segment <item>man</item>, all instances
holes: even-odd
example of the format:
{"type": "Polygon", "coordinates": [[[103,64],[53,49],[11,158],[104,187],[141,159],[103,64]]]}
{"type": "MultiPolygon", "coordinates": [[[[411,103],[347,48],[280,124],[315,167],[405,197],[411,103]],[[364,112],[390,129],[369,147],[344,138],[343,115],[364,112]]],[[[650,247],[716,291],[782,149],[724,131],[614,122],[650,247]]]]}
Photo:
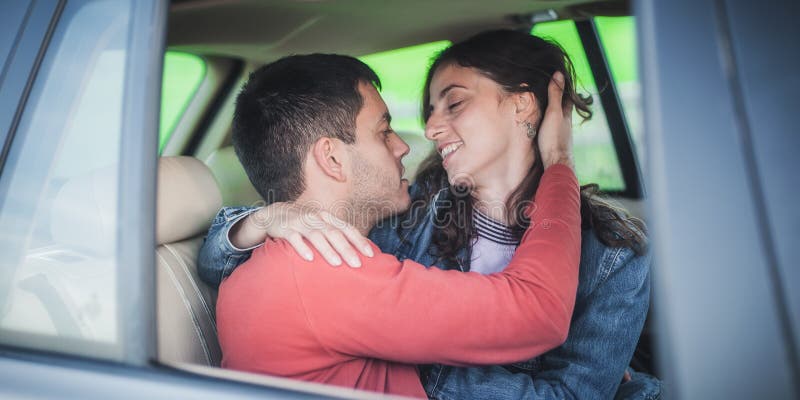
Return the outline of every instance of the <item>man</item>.
{"type": "MultiPolygon", "coordinates": [[[[362,258],[362,268],[329,268],[320,257],[302,259],[285,240],[268,240],[221,285],[217,305],[218,331],[223,354],[223,367],[415,397],[425,397],[415,364],[440,363],[455,365],[501,364],[528,359],[564,343],[574,305],[580,252],[580,226],[578,184],[569,164],[570,154],[541,151],[553,157],[543,160],[546,168],[534,207],[527,211],[532,223],[509,266],[501,273],[487,276],[425,267],[409,260],[401,262],[372,245],[375,256],[362,258]]],[[[410,148],[391,130],[389,113],[376,88],[381,86],[377,76],[364,64],[352,57],[319,54],[287,57],[254,72],[237,99],[233,137],[236,152],[254,186],[265,199],[294,202],[297,206],[323,210],[352,223],[364,236],[379,220],[408,208],[410,201],[401,160],[410,148]]]]}

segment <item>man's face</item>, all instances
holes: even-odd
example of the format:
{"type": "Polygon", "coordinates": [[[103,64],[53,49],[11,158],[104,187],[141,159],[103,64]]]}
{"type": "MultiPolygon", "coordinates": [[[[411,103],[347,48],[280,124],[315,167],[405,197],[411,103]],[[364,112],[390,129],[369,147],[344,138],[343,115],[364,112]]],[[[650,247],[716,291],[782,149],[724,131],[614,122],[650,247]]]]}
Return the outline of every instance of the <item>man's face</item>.
{"type": "Polygon", "coordinates": [[[360,218],[367,217],[375,221],[406,210],[410,204],[408,192],[408,181],[402,178],[404,171],[402,159],[409,151],[409,146],[391,129],[389,112],[386,105],[375,88],[371,84],[359,83],[359,92],[363,99],[363,106],[356,117],[356,140],[350,149],[352,188],[350,196],[354,211],[358,213],[360,218]]]}

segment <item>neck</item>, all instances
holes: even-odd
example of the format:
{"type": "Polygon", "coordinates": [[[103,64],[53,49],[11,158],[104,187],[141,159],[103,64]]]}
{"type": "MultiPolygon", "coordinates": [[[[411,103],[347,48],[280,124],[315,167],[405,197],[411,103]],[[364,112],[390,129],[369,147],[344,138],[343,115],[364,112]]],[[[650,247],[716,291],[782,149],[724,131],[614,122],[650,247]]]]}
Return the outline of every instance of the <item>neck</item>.
{"type": "Polygon", "coordinates": [[[486,178],[476,177],[475,184],[472,194],[474,200],[474,206],[480,211],[492,219],[505,224],[509,224],[506,204],[510,196],[526,177],[535,160],[533,152],[528,151],[521,157],[508,157],[496,168],[482,175],[486,178]]]}
{"type": "Polygon", "coordinates": [[[357,209],[352,202],[346,198],[334,196],[323,196],[315,195],[306,190],[294,203],[298,206],[306,210],[313,211],[326,211],[338,219],[351,225],[355,228],[365,237],[374,226],[377,220],[371,216],[357,209]]]}
{"type": "Polygon", "coordinates": [[[351,209],[351,211],[345,213],[345,216],[335,215],[340,219],[347,222],[359,231],[359,232],[363,237],[367,237],[372,229],[375,225],[377,223],[377,219],[370,215],[364,214],[366,213],[361,213],[355,209],[351,209]],[[350,217],[350,222],[346,218],[350,217]]]}

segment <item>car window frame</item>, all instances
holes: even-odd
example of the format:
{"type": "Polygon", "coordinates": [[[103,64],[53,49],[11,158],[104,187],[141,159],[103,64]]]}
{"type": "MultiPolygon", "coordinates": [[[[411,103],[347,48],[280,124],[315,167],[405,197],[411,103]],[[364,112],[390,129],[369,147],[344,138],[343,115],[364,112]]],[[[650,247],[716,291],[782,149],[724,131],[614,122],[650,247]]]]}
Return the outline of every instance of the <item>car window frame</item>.
{"type": "Polygon", "coordinates": [[[634,199],[641,199],[644,194],[640,169],[630,130],[624,114],[619,94],[611,72],[607,57],[600,38],[594,18],[590,18],[583,20],[575,20],[574,22],[583,46],[592,73],[609,129],[623,179],[625,187],[623,191],[608,191],[610,195],[634,199]]]}
{"type": "MultiPolygon", "coordinates": [[[[154,244],[155,240],[155,194],[158,139],[156,134],[148,135],[141,132],[158,132],[158,119],[162,76],[151,72],[162,71],[163,53],[166,36],[167,3],[156,1],[131,1],[129,29],[122,97],[122,121],[119,151],[117,225],[124,228],[117,231],[115,256],[117,293],[116,304],[119,311],[118,338],[120,351],[113,353],[71,355],[77,357],[108,359],[136,366],[147,366],[156,356],[155,297],[155,275],[151,267],[155,264],[154,244]]],[[[37,50],[35,62],[28,65],[26,84],[13,115],[11,128],[6,131],[3,159],[14,144],[17,127],[28,109],[28,99],[37,81],[39,68],[51,51],[59,51],[52,47],[55,33],[62,23],[71,23],[61,18],[67,2],[59,1],[51,10],[47,31],[41,44],[35,41],[25,43],[27,52],[37,50]]],[[[29,344],[17,345],[4,342],[0,346],[4,348],[17,348],[22,351],[41,351],[34,339],[29,344]]],[[[0,174],[4,182],[15,172],[2,167],[0,174]]],[[[8,185],[4,183],[0,188],[0,203],[4,200],[8,185]]],[[[38,11],[40,18],[46,18],[49,9],[38,11]]],[[[29,219],[24,224],[33,224],[35,220],[29,219]]],[[[42,190],[42,184],[32,190],[42,190]]],[[[6,118],[11,112],[1,114],[6,118]]],[[[61,336],[55,340],[66,340],[61,336]]]]}
{"type": "Polygon", "coordinates": [[[123,363],[147,367],[156,356],[157,346],[156,309],[155,255],[157,161],[159,117],[168,10],[168,2],[136,0],[132,4],[129,41],[124,88],[122,130],[120,148],[118,225],[122,227],[133,226],[139,229],[121,229],[118,238],[117,254],[118,300],[120,315],[125,316],[120,323],[120,340],[125,344],[122,356],[123,363]]]}
{"type": "MultiPolygon", "coordinates": [[[[1,60],[4,67],[0,73],[0,109],[10,110],[14,108],[14,113],[0,113],[0,142],[2,146],[0,150],[0,174],[2,174],[9,151],[26,104],[45,54],[62,12],[66,4],[65,0],[58,1],[46,1],[31,3],[26,10],[24,19],[18,26],[17,35],[6,58],[1,60]],[[26,76],[26,78],[14,81],[5,79],[10,76],[26,76]]],[[[6,197],[0,187],[0,201],[6,197]]],[[[3,17],[4,21],[12,16],[7,14],[3,17]]]]}

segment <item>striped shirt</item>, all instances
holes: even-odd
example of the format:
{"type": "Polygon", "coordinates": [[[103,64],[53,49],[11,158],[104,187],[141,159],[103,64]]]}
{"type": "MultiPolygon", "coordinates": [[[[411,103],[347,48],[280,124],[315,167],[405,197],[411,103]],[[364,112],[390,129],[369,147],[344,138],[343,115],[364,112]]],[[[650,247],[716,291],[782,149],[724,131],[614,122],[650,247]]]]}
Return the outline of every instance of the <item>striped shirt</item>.
{"type": "Polygon", "coordinates": [[[490,218],[476,209],[473,209],[473,223],[477,233],[477,240],[472,246],[470,270],[476,272],[483,274],[489,274],[503,271],[510,261],[519,243],[519,239],[516,239],[511,228],[490,218]]]}

